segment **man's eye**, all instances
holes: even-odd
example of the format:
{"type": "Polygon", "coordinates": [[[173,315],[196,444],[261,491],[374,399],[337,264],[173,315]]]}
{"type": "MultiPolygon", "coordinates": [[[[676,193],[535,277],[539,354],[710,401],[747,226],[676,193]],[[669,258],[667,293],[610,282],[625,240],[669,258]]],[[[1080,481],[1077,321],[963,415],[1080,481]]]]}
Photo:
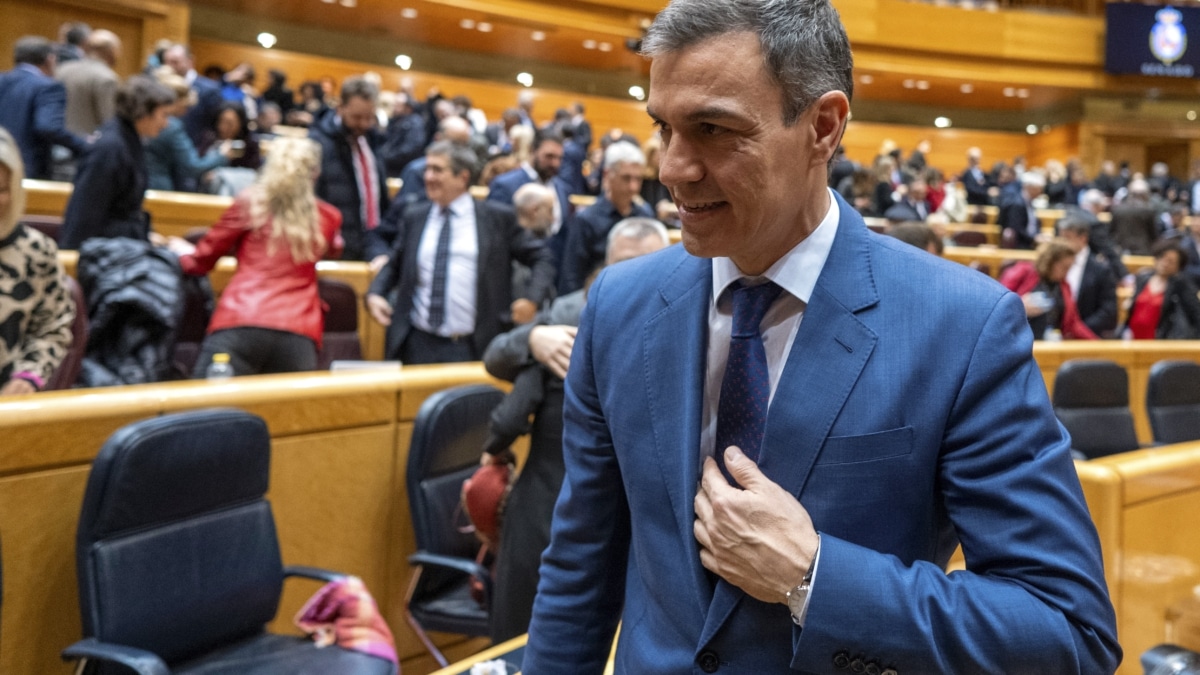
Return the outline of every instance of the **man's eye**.
{"type": "Polygon", "coordinates": [[[713,124],[709,123],[701,123],[698,128],[701,134],[708,135],[714,135],[720,132],[721,128],[713,124]]]}

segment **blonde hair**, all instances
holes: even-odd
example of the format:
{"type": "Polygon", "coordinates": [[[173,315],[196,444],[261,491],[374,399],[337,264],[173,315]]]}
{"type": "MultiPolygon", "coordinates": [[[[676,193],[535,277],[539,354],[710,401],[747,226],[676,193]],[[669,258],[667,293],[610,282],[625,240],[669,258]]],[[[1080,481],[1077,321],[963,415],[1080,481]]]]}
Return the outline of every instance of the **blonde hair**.
{"type": "Polygon", "coordinates": [[[532,155],[532,149],[535,135],[532,129],[523,125],[516,125],[509,132],[509,137],[512,149],[511,155],[517,159],[518,163],[528,162],[532,155]]]}
{"type": "Polygon", "coordinates": [[[258,229],[269,223],[271,229],[268,250],[272,252],[281,240],[286,242],[294,262],[317,261],[325,251],[327,243],[319,225],[317,205],[313,187],[313,180],[320,168],[321,155],[320,148],[316,143],[306,138],[278,137],[272,143],[270,153],[250,193],[250,220],[252,229],[258,229]]]}
{"type": "Polygon", "coordinates": [[[0,126],[0,165],[8,170],[10,174],[10,206],[7,213],[0,214],[0,238],[7,237],[25,213],[26,195],[22,182],[25,176],[23,161],[18,147],[15,141],[8,131],[0,126]]]}

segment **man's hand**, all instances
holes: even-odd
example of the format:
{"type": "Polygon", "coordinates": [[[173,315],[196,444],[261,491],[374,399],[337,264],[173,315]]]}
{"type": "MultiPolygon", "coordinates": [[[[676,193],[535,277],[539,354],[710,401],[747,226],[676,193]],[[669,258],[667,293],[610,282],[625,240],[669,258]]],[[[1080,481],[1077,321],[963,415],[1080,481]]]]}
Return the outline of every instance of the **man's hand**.
{"type": "Polygon", "coordinates": [[[379,295],[375,294],[368,294],[366,298],[366,306],[369,313],[376,322],[384,326],[390,326],[393,310],[391,306],[386,299],[379,295]]]}
{"type": "Polygon", "coordinates": [[[510,307],[512,320],[514,324],[525,324],[531,322],[536,316],[538,306],[529,299],[519,298],[512,303],[510,307]]]}
{"type": "Polygon", "coordinates": [[[578,327],[563,325],[535,326],[531,331],[529,337],[529,345],[531,354],[535,360],[549,368],[557,377],[565,379],[569,365],[574,342],[578,327]]]}
{"type": "Polygon", "coordinates": [[[14,395],[35,393],[37,390],[33,384],[26,380],[21,378],[12,378],[0,388],[0,395],[14,395]]]}
{"type": "Polygon", "coordinates": [[[725,452],[725,464],[731,475],[744,489],[730,485],[712,458],[705,458],[700,486],[694,501],[695,515],[694,534],[700,546],[700,558],[703,566],[758,600],[771,603],[786,603],[786,593],[800,583],[811,565],[820,541],[806,509],[790,494],[769,479],[738,448],[731,446],[725,452]]]}
{"type": "Polygon", "coordinates": [[[390,258],[389,254],[379,254],[370,260],[368,264],[370,272],[377,273],[385,266],[390,258]]]}

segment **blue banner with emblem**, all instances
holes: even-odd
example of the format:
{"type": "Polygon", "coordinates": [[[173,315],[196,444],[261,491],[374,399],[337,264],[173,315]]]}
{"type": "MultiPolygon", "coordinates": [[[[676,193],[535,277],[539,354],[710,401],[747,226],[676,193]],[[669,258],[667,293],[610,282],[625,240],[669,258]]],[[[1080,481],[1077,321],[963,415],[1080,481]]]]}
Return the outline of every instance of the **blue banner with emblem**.
{"type": "Polygon", "coordinates": [[[1106,10],[1106,71],[1113,74],[1135,74],[1149,76],[1195,78],[1200,74],[1200,44],[1193,46],[1189,40],[1194,36],[1200,36],[1200,8],[1122,3],[1108,3],[1106,10]]]}

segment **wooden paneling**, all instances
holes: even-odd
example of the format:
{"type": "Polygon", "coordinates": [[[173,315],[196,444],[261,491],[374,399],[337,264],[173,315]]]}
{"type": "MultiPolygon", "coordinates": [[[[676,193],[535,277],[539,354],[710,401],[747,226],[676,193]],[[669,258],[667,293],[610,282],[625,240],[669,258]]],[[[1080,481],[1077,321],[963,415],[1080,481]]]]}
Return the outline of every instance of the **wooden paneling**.
{"type": "MultiPolygon", "coordinates": [[[[400,656],[415,665],[426,661],[403,619],[400,601],[408,581],[407,557],[414,550],[403,478],[412,421],[397,403],[402,395],[418,406],[416,398],[447,387],[489,380],[479,363],[342,374],[302,374],[238,378],[228,383],[187,382],[56,392],[6,398],[0,402],[0,433],[6,439],[0,451],[0,533],[4,554],[3,640],[0,644],[0,673],[69,673],[58,657],[60,650],[81,636],[74,563],[74,534],[90,462],[112,429],[130,421],[176,411],[215,406],[234,406],[264,415],[274,442],[270,493],[285,563],[328,567],[360,575],[368,583],[397,638],[400,656]]],[[[316,585],[306,582],[288,581],[275,628],[289,632],[291,618],[316,585]]],[[[457,658],[482,644],[448,636],[457,658]]],[[[434,670],[429,664],[404,670],[414,674],[434,670]]]]}
{"type": "Polygon", "coordinates": [[[1029,135],[1020,133],[993,132],[958,129],[941,129],[855,121],[850,121],[842,142],[850,158],[868,166],[878,153],[884,141],[889,140],[901,148],[905,159],[922,139],[930,141],[931,149],[927,156],[927,164],[941,169],[949,176],[961,172],[966,166],[966,156],[968,148],[979,147],[983,152],[983,164],[988,167],[992,162],[1002,160],[1010,163],[1015,156],[1029,154],[1029,135]]]}
{"type": "Polygon", "coordinates": [[[1076,123],[1052,128],[1049,132],[1041,133],[1028,137],[1028,151],[1026,155],[1026,166],[1043,166],[1050,160],[1057,160],[1064,164],[1070,159],[1078,157],[1080,153],[1079,134],[1079,127],[1076,123]]]}

